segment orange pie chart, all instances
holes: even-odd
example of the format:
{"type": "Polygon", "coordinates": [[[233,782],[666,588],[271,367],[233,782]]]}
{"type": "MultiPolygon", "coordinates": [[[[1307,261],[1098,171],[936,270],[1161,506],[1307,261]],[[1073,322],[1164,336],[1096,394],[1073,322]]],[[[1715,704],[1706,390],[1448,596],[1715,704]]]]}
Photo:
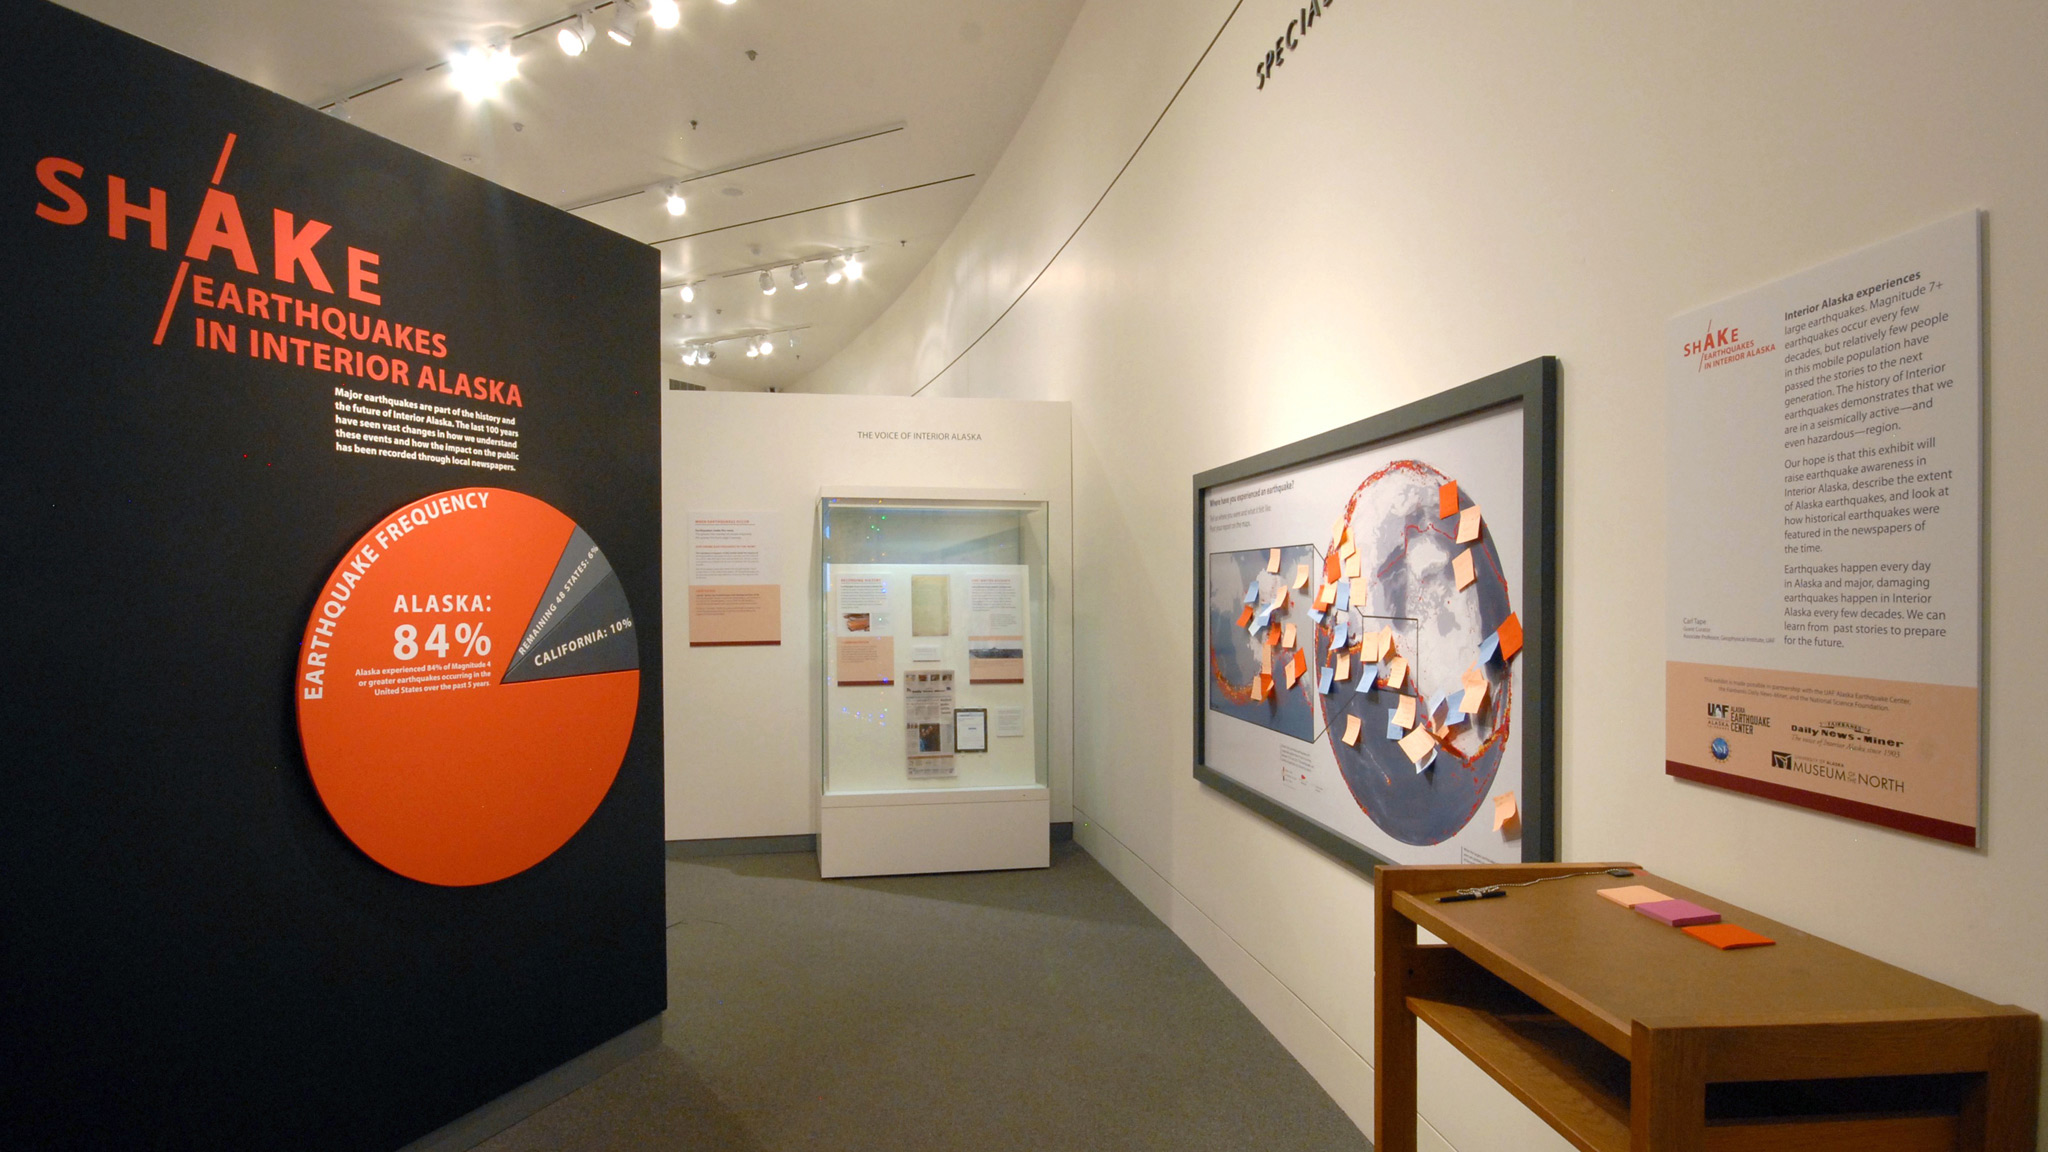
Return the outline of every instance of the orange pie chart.
{"type": "Polygon", "coordinates": [[[323,586],[304,635],[294,687],[302,747],[321,801],[343,833],[369,857],[400,875],[440,886],[478,885],[516,875],[552,855],[584,825],[612,786],[632,733],[639,696],[638,644],[624,588],[600,549],[570,518],[541,500],[501,488],[464,488],[428,495],[385,516],[353,546],[323,586]]]}

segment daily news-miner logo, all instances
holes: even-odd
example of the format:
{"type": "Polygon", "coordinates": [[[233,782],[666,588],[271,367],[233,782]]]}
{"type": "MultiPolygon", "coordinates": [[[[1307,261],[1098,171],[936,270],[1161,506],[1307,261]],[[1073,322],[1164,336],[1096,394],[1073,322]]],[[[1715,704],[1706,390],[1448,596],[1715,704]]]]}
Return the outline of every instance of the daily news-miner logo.
{"type": "Polygon", "coordinates": [[[1739,706],[1709,702],[1707,706],[1707,727],[1738,733],[1752,734],[1759,728],[1771,727],[1771,717],[1749,713],[1739,706]]]}
{"type": "Polygon", "coordinates": [[[1794,724],[1790,726],[1790,732],[1827,745],[1860,747],[1868,749],[1904,749],[1906,741],[1878,735],[1872,730],[1856,723],[1845,721],[1831,721],[1818,726],[1794,724]]]}

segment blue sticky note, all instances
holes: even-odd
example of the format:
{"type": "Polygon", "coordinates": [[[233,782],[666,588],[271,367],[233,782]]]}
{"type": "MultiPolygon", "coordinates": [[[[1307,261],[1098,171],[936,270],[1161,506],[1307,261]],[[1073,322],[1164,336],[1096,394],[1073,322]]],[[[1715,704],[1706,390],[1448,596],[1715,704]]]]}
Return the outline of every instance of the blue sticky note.
{"type": "Polygon", "coordinates": [[[1324,612],[1319,609],[1312,608],[1308,611],[1308,615],[1318,624],[1322,623],[1324,619],[1324,612]]]}
{"type": "Polygon", "coordinates": [[[1350,607],[1350,581],[1348,579],[1338,581],[1335,606],[1338,611],[1347,611],[1350,607]]]}
{"type": "Polygon", "coordinates": [[[1326,665],[1321,671],[1319,681],[1319,691],[1324,694],[1331,693],[1334,675],[1334,668],[1326,665]]]}
{"type": "Polygon", "coordinates": [[[1482,664],[1491,662],[1497,658],[1499,652],[1500,644],[1498,633],[1489,634],[1480,647],[1479,654],[1479,660],[1482,664]]]}
{"type": "Polygon", "coordinates": [[[1250,627],[1255,631],[1264,629],[1269,626],[1272,613],[1275,605],[1269,604],[1258,610],[1250,627]]]}
{"type": "Polygon", "coordinates": [[[1334,626],[1331,647],[1336,650],[1347,646],[1348,638],[1348,620],[1340,617],[1334,626]]]}
{"type": "Polygon", "coordinates": [[[1259,583],[1255,578],[1248,588],[1242,603],[1246,606],[1254,605],[1258,601],[1260,590],[1259,583]]]}
{"type": "Polygon", "coordinates": [[[1415,764],[1415,769],[1418,774],[1430,767],[1436,758],[1438,753],[1437,747],[1432,745],[1421,760],[1415,764]]]}
{"type": "Polygon", "coordinates": [[[1387,727],[1387,740],[1397,741],[1403,738],[1406,734],[1390,711],[1387,727]]]}

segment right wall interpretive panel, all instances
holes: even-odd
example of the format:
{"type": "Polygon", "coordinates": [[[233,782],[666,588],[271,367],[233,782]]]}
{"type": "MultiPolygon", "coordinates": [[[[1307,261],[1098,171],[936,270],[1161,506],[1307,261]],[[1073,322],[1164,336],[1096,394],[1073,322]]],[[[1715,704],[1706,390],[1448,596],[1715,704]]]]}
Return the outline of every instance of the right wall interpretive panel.
{"type": "Polygon", "coordinates": [[[1969,212],[1672,320],[1668,335],[1669,469],[1666,728],[1668,774],[1962,844],[1977,844],[1980,813],[1980,649],[1982,407],[1980,213],[1969,212]]]}

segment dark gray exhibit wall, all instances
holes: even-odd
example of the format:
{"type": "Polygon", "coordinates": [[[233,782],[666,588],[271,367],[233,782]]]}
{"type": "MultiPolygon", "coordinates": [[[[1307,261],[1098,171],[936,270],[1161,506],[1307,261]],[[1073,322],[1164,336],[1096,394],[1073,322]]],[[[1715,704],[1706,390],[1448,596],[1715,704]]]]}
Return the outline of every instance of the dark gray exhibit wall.
{"type": "MultiPolygon", "coordinates": [[[[0,1050],[5,1056],[0,1148],[398,1149],[664,1011],[658,396],[644,369],[657,343],[657,255],[643,246],[41,0],[0,0],[9,35],[0,68],[0,164],[11,192],[0,220],[0,254],[11,289],[0,332],[8,358],[0,479],[9,507],[0,571],[11,604],[0,777],[0,1050]],[[615,782],[580,829],[542,862],[496,883],[444,888],[387,871],[345,837],[309,776],[294,717],[294,671],[325,581],[363,535],[407,502],[467,485],[516,490],[561,510],[593,557],[543,644],[563,645],[627,618],[551,675],[638,667],[638,713],[615,782]]],[[[474,591],[423,584],[403,591],[422,600],[474,591]]]]}

